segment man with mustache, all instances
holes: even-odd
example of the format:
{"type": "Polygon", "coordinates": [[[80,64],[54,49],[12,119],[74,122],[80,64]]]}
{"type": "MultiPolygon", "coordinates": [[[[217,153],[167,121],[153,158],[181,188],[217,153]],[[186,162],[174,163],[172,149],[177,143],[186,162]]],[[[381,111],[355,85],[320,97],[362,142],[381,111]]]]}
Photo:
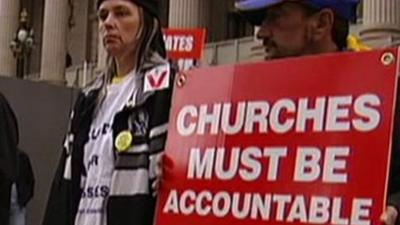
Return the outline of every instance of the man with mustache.
{"type": "MultiPolygon", "coordinates": [[[[321,54],[347,50],[347,38],[349,31],[349,22],[356,20],[356,10],[359,0],[238,0],[235,5],[241,14],[251,23],[256,26],[260,26],[257,36],[258,39],[262,40],[265,51],[265,59],[272,59],[321,54]]],[[[398,214],[400,206],[400,175],[398,177],[400,164],[399,153],[400,147],[397,140],[393,140],[393,145],[391,169],[390,174],[388,195],[388,205],[385,211],[381,216],[381,220],[384,224],[389,225],[400,224],[398,214]]],[[[398,129],[395,129],[395,137],[398,129]]]]}
{"type": "Polygon", "coordinates": [[[347,42],[347,38],[349,31],[349,21],[354,21],[356,16],[356,8],[359,0],[240,0],[236,2],[235,6],[250,23],[260,28],[257,34],[257,38],[263,41],[267,57],[269,59],[300,56],[333,52],[346,49],[347,42]]]}

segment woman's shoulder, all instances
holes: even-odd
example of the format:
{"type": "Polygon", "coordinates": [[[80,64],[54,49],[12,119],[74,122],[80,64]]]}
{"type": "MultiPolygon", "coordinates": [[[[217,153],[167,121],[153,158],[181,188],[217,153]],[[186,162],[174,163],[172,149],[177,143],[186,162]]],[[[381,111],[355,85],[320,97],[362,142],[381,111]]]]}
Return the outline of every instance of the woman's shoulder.
{"type": "Polygon", "coordinates": [[[167,71],[169,75],[170,73],[173,77],[176,72],[177,71],[174,65],[170,63],[167,59],[162,57],[158,54],[157,53],[153,53],[151,57],[145,62],[144,61],[143,70],[146,75],[155,71],[167,71]]]}
{"type": "Polygon", "coordinates": [[[81,89],[81,93],[85,95],[89,95],[90,92],[96,91],[101,89],[104,83],[105,81],[106,83],[106,78],[105,73],[101,72],[100,72],[96,74],[92,80],[81,89]]]}
{"type": "Polygon", "coordinates": [[[104,74],[97,74],[94,79],[89,82],[88,84],[81,88],[75,101],[74,111],[78,111],[82,108],[85,108],[95,103],[98,96],[101,91],[104,84],[105,80],[106,79],[104,74]]]}

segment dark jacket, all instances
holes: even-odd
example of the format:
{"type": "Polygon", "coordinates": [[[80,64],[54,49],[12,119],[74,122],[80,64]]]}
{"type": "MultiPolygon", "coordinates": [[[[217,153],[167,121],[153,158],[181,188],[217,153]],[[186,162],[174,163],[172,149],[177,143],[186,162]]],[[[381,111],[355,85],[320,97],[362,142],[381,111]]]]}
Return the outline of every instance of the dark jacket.
{"type": "MultiPolygon", "coordinates": [[[[73,225],[78,208],[82,191],[80,186],[82,174],[85,174],[83,164],[84,146],[88,139],[88,135],[95,108],[97,96],[100,90],[95,83],[92,89],[82,92],[77,99],[73,112],[73,116],[60,161],[52,186],[43,225],[73,225]]],[[[164,150],[167,133],[166,129],[154,135],[153,131],[165,126],[168,121],[172,91],[171,87],[163,90],[148,92],[139,91],[135,101],[135,106],[126,105],[123,110],[116,114],[112,128],[114,143],[116,137],[121,131],[130,130],[134,137],[131,147],[133,153],[135,148],[146,146],[146,150],[139,154],[122,153],[114,149],[115,161],[114,176],[121,170],[132,171],[139,169],[146,169],[150,172],[152,166],[152,156],[159,154],[164,150]],[[143,132],[139,132],[140,128],[145,128],[143,132]],[[141,123],[144,127],[140,127],[136,125],[141,123]]],[[[107,225],[125,224],[151,225],[153,220],[155,205],[155,199],[152,195],[151,183],[155,176],[150,175],[145,181],[138,182],[130,181],[133,194],[126,194],[110,193],[107,202],[107,225]],[[134,193],[137,186],[147,189],[147,193],[134,193]]],[[[113,180],[111,189],[118,189],[118,185],[121,181],[113,180]]],[[[173,75],[169,83],[173,85],[173,75]]]]}
{"type": "Polygon", "coordinates": [[[18,132],[17,123],[15,115],[5,97],[0,93],[0,224],[8,224],[9,216],[10,198],[11,188],[11,184],[16,181],[17,173],[17,160],[18,162],[17,154],[18,132]]]}
{"type": "Polygon", "coordinates": [[[20,207],[26,207],[27,203],[31,200],[34,194],[34,188],[35,182],[34,175],[31,163],[29,157],[24,151],[20,150],[19,149],[18,173],[16,181],[17,193],[18,199],[18,203],[20,207]]]}

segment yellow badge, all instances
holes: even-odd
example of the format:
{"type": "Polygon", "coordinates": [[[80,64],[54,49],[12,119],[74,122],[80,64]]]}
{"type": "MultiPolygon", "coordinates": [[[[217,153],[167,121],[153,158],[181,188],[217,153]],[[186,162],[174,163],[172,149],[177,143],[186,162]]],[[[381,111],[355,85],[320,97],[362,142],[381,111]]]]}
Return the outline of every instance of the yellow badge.
{"type": "Polygon", "coordinates": [[[128,130],[124,131],[123,131],[118,134],[115,141],[115,146],[118,151],[118,152],[122,152],[127,151],[130,146],[131,146],[133,138],[131,132],[128,130]]]}

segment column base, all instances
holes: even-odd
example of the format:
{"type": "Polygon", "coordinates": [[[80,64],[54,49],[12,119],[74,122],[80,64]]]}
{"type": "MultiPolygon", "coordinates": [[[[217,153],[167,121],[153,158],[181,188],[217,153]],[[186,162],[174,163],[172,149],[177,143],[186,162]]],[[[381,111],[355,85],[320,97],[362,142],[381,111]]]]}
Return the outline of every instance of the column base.
{"type": "Polygon", "coordinates": [[[392,47],[400,45],[399,41],[400,39],[400,30],[398,27],[394,26],[383,25],[381,26],[378,25],[374,26],[367,26],[363,29],[360,32],[360,36],[362,41],[367,45],[373,48],[385,48],[392,47]]]}

